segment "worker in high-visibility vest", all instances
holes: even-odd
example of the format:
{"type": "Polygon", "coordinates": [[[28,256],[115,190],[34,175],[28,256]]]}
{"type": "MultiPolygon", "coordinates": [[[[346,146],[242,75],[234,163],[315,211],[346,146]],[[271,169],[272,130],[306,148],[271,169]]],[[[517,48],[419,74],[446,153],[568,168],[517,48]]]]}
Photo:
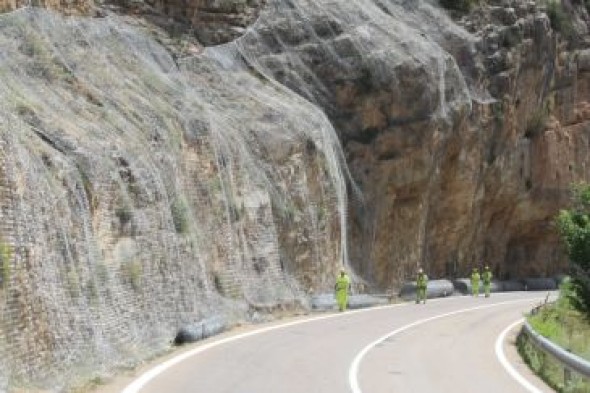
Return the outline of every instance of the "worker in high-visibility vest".
{"type": "Polygon", "coordinates": [[[416,304],[418,304],[421,302],[426,303],[427,293],[427,288],[428,276],[424,273],[422,268],[419,268],[418,271],[416,282],[417,291],[416,304]]]}
{"type": "Polygon", "coordinates": [[[479,292],[480,276],[478,269],[474,267],[473,270],[471,277],[472,295],[475,297],[479,296],[479,292]]]}
{"type": "Polygon", "coordinates": [[[490,296],[491,282],[493,276],[491,270],[490,272],[489,266],[486,265],[482,274],[482,278],[484,289],[485,297],[489,297],[490,296]]]}
{"type": "Polygon", "coordinates": [[[341,268],[340,274],[336,280],[335,289],[335,295],[339,310],[341,312],[346,310],[348,302],[348,296],[350,289],[351,284],[350,283],[350,279],[345,270],[341,268]]]}

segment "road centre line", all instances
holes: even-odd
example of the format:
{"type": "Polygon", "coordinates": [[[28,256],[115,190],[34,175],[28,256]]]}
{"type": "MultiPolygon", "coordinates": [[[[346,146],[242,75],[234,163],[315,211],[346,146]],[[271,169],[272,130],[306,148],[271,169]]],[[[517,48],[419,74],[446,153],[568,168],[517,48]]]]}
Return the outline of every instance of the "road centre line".
{"type": "MultiPolygon", "coordinates": [[[[360,313],[390,308],[394,308],[411,305],[414,302],[406,302],[390,305],[380,306],[348,311],[345,313],[337,313],[308,318],[271,326],[244,333],[239,334],[202,344],[195,348],[180,354],[150,369],[135,379],[122,390],[121,393],[137,393],[151,381],[170,368],[191,357],[206,351],[210,349],[242,339],[268,332],[281,329],[306,323],[334,318],[343,317],[360,313]]],[[[445,301],[464,298],[464,296],[451,296],[442,298],[432,299],[428,302],[434,302],[445,301]]],[[[496,295],[508,295],[511,293],[507,292],[505,293],[499,293],[496,295]]]]}
{"type": "Polygon", "coordinates": [[[497,358],[509,375],[525,388],[525,389],[531,393],[544,393],[536,387],[520,374],[516,370],[510,363],[507,359],[504,352],[503,348],[503,344],[509,331],[513,329],[518,325],[523,323],[525,319],[521,318],[514,322],[504,329],[497,338],[495,345],[495,351],[497,358]]]}
{"type": "MultiPolygon", "coordinates": [[[[419,320],[406,325],[391,332],[370,343],[361,350],[354,359],[349,369],[349,383],[352,393],[362,393],[358,380],[358,374],[361,362],[366,354],[372,349],[386,340],[398,334],[415,327],[432,321],[460,314],[478,310],[490,308],[503,305],[527,301],[528,302],[535,300],[535,298],[529,298],[525,299],[521,299],[496,303],[492,304],[473,307],[454,311],[419,320]]],[[[533,393],[538,393],[538,390],[533,393]]]]}
{"type": "Polygon", "coordinates": [[[304,319],[271,326],[240,334],[235,335],[214,341],[200,346],[172,358],[149,370],[127,385],[121,393],[138,393],[147,384],[165,371],[179,363],[191,357],[218,346],[249,337],[268,332],[306,323],[351,315],[359,313],[395,307],[406,306],[411,303],[400,303],[398,304],[381,306],[349,311],[345,313],[337,313],[304,319]]]}

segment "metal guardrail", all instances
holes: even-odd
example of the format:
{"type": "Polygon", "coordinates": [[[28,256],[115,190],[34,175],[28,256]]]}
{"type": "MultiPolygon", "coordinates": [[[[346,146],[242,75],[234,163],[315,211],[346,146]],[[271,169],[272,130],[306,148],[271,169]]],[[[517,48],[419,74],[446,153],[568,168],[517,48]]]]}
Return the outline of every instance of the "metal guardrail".
{"type": "Polygon", "coordinates": [[[547,339],[534,330],[526,320],[523,327],[523,332],[529,337],[534,345],[541,350],[551,356],[564,366],[564,370],[571,370],[590,380],[590,362],[566,350],[547,339]]]}

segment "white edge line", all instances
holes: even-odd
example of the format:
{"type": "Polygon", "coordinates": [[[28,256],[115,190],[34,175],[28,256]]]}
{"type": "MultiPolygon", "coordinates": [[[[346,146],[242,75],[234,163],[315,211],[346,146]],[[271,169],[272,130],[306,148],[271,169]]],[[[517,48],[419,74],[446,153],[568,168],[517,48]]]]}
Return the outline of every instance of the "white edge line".
{"type": "MultiPolygon", "coordinates": [[[[397,329],[376,340],[369,344],[360,351],[354,359],[349,369],[349,383],[352,393],[362,393],[358,380],[358,373],[361,361],[367,353],[377,345],[394,336],[413,327],[435,320],[459,314],[477,310],[489,308],[502,305],[520,302],[537,300],[533,298],[526,299],[523,299],[501,302],[488,305],[478,306],[454,311],[419,320],[397,329]]],[[[536,390],[530,392],[539,393],[543,393],[536,390]]]]}
{"type": "MultiPolygon", "coordinates": [[[[138,393],[146,385],[151,381],[170,368],[183,361],[193,356],[215,347],[241,339],[271,331],[289,327],[305,323],[356,314],[359,313],[410,305],[413,302],[407,302],[390,305],[380,306],[350,311],[343,313],[332,314],[295,321],[268,327],[253,331],[221,339],[208,343],[176,356],[150,369],[134,380],[121,391],[121,393],[138,393]]],[[[433,299],[429,302],[436,302],[464,298],[464,296],[451,296],[447,297],[433,299]]],[[[395,334],[414,326],[420,323],[415,323],[409,326],[397,330],[395,334]]],[[[423,321],[423,323],[439,317],[434,317],[423,321]]],[[[375,345],[389,337],[389,336],[374,343],[375,345]]],[[[506,293],[498,293],[497,295],[511,294],[508,292],[506,293]]],[[[494,305],[483,306],[484,307],[489,307],[494,305]]],[[[358,361],[359,365],[362,355],[358,361]]],[[[455,314],[451,312],[449,315],[455,314]]],[[[496,305],[504,303],[497,303],[496,305]]]]}
{"type": "Polygon", "coordinates": [[[513,329],[518,325],[524,323],[524,318],[521,318],[508,326],[503,330],[497,338],[495,345],[495,350],[497,358],[509,375],[525,388],[528,391],[532,393],[542,393],[542,391],[537,388],[524,377],[519,373],[516,370],[510,363],[507,359],[504,352],[503,347],[504,342],[509,331],[513,329]]]}
{"type": "Polygon", "coordinates": [[[121,393],[137,393],[152,380],[168,369],[192,356],[196,355],[212,348],[241,339],[271,331],[289,327],[305,323],[339,317],[365,312],[408,305],[410,303],[401,303],[397,304],[381,306],[349,311],[345,313],[341,313],[319,316],[272,326],[245,333],[235,335],[221,339],[205,344],[174,357],[149,370],[133,381],[122,390],[121,393]]]}

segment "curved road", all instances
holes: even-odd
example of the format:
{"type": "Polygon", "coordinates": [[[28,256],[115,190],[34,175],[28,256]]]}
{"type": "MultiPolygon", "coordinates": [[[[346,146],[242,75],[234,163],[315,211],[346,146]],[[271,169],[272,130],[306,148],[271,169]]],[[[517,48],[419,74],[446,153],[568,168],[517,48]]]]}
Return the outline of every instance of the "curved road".
{"type": "MultiPolygon", "coordinates": [[[[198,344],[192,349],[180,355],[187,358],[170,367],[165,362],[124,389],[123,393],[193,393],[197,392],[218,393],[405,393],[457,392],[462,393],[518,393],[551,391],[530,374],[521,364],[518,371],[536,386],[538,390],[527,389],[507,372],[499,360],[494,348],[499,334],[547,296],[547,292],[494,294],[491,298],[454,297],[440,300],[430,300],[426,305],[404,304],[321,316],[306,320],[295,320],[285,326],[277,325],[244,333],[233,333],[198,344]]],[[[514,363],[519,363],[518,357],[513,354],[507,358],[514,363]]],[[[504,347],[509,353],[514,350],[504,343],[504,347]]]]}

